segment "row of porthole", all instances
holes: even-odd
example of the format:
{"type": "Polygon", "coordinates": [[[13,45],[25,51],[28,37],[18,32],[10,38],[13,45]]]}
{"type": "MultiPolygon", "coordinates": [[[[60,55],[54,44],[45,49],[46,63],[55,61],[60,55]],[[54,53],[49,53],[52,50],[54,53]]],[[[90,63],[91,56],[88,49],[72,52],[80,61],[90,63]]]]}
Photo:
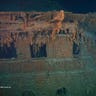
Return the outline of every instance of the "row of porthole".
{"type": "MultiPolygon", "coordinates": [[[[67,89],[64,87],[62,87],[56,90],[56,96],[66,96],[67,94],[67,89]]],[[[34,92],[32,91],[24,91],[22,94],[22,96],[36,96],[34,92]]]]}
{"type": "MultiPolygon", "coordinates": [[[[56,90],[55,96],[69,96],[70,93],[68,92],[67,88],[63,87],[59,88],[56,90]]],[[[88,95],[93,96],[94,95],[95,96],[95,92],[96,93],[94,89],[92,88],[87,88],[85,91],[85,93],[81,92],[82,94],[86,94],[83,96],[87,95],[85,96],[90,96],[88,95]]],[[[28,90],[30,91],[24,91],[22,94],[22,96],[36,96],[36,94],[32,91],[28,90]]],[[[71,95],[70,94],[70,96],[71,96],[71,95]]]]}

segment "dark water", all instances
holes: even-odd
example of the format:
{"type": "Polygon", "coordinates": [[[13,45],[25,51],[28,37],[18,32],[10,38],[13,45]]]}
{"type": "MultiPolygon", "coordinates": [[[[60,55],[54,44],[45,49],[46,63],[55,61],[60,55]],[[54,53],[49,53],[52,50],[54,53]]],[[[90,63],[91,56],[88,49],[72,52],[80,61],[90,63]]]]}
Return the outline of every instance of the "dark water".
{"type": "Polygon", "coordinates": [[[79,0],[75,2],[74,0],[38,0],[40,1],[36,0],[13,0],[15,1],[11,0],[1,0],[0,3],[0,11],[33,11],[31,10],[39,11],[43,11],[54,10],[58,10],[62,9],[66,11],[69,11],[77,13],[85,13],[92,12],[96,12],[96,5],[95,7],[96,1],[94,0],[89,1],[87,0],[79,0]]]}

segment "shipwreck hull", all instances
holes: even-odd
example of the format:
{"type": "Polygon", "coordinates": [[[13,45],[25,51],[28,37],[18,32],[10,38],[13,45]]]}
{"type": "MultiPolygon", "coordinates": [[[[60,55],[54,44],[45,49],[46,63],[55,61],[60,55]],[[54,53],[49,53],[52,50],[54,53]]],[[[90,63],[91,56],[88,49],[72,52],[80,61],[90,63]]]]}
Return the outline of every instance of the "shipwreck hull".
{"type": "Polygon", "coordinates": [[[56,96],[56,93],[58,89],[63,87],[67,89],[66,93],[68,96],[72,95],[73,96],[90,96],[88,95],[94,96],[95,93],[96,95],[96,90],[95,92],[96,87],[95,84],[96,84],[95,80],[96,78],[96,74],[93,62],[93,59],[89,56],[85,57],[79,58],[59,58],[55,59],[55,58],[52,59],[48,58],[25,60],[13,60],[9,61],[9,60],[0,61],[0,85],[2,85],[2,87],[10,87],[8,88],[1,88],[0,90],[0,94],[3,96],[39,96],[56,96]],[[33,94],[35,95],[32,95],[33,94]]]}
{"type": "Polygon", "coordinates": [[[85,36],[80,32],[78,24],[78,21],[72,20],[68,20],[71,19],[66,17],[66,16],[71,13],[65,14],[60,14],[64,11],[60,11],[62,12],[54,11],[52,12],[1,12],[0,15],[0,96],[95,96],[96,94],[96,70],[96,64],[95,56],[91,55],[91,51],[95,54],[95,50],[92,51],[92,47],[96,48],[96,45],[93,39],[89,40],[91,38],[85,36]],[[92,41],[93,43],[89,42],[92,41]],[[64,18],[65,15],[65,19],[64,18]]]}

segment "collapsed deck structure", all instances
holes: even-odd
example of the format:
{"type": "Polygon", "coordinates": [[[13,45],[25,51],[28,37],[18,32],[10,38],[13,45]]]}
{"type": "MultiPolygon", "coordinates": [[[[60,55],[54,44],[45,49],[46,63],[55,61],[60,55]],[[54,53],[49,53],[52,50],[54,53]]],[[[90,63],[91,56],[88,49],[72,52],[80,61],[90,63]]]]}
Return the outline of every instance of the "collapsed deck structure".
{"type": "MultiPolygon", "coordinates": [[[[32,12],[28,13],[24,12],[3,12],[0,13],[0,51],[2,54],[1,58],[7,58],[8,58],[8,47],[9,49],[9,51],[13,51],[15,52],[12,52],[15,58],[17,57],[20,58],[26,57],[30,58],[30,56],[32,57],[37,54],[38,56],[34,56],[37,57],[40,55],[39,53],[41,52],[41,55],[44,55],[44,57],[54,57],[52,58],[59,57],[68,57],[72,56],[72,43],[76,41],[79,33],[78,32],[77,23],[71,22],[73,23],[68,23],[63,22],[64,20],[64,13],[63,11],[57,12],[57,11],[55,12],[48,12],[44,13],[40,12],[32,12]],[[7,56],[3,57],[3,53],[7,56]],[[42,51],[46,50],[43,53],[42,51]],[[5,47],[5,48],[2,47],[6,46],[5,47]],[[4,51],[6,52],[4,53],[3,51],[4,51]],[[69,42],[68,40],[69,38],[69,42]],[[13,50],[11,49],[13,48],[13,50]],[[41,47],[41,51],[40,50],[41,47]],[[6,49],[4,50],[2,49],[6,49]],[[62,46],[63,45],[65,46],[62,46]],[[12,48],[11,47],[12,45],[12,48]],[[57,49],[54,49],[55,48],[57,49]],[[44,54],[45,53],[45,56],[44,54]]],[[[11,56],[9,56],[9,58],[11,58],[13,57],[11,56]]],[[[75,50],[76,52],[76,47],[75,50]]],[[[77,45],[78,47],[78,44],[77,45]]]]}

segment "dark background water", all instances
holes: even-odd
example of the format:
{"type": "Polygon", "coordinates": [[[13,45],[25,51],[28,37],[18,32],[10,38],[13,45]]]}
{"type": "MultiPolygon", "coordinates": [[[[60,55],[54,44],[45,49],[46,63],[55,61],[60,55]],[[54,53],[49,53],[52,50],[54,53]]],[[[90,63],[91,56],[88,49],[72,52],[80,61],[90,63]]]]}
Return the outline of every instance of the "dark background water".
{"type": "Polygon", "coordinates": [[[65,11],[69,11],[77,13],[85,13],[92,12],[96,12],[96,5],[95,7],[96,3],[96,0],[0,0],[0,11],[34,11],[32,10],[38,11],[42,11],[55,10],[64,9],[65,11]]]}

